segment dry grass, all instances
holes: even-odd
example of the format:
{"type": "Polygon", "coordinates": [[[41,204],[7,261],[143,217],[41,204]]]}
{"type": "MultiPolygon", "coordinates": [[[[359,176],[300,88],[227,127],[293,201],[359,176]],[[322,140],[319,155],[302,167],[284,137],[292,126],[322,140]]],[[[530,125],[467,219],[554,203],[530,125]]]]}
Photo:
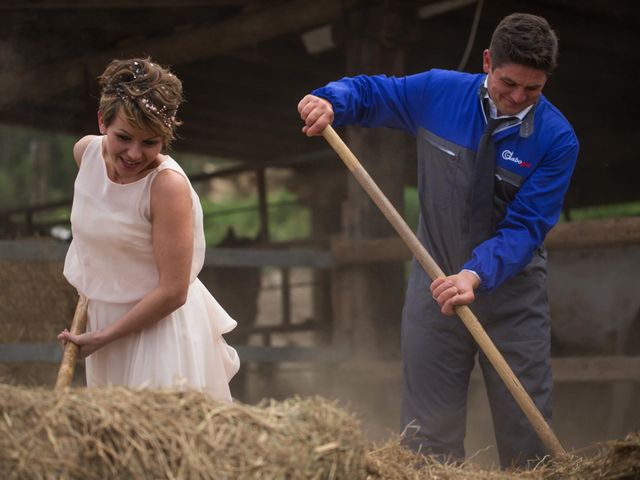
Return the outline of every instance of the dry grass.
{"type": "Polygon", "coordinates": [[[617,440],[600,444],[588,449],[593,450],[591,455],[586,452],[574,452],[565,458],[556,460],[546,459],[530,470],[491,470],[479,469],[468,463],[458,465],[441,463],[429,457],[421,456],[402,447],[399,440],[392,440],[380,448],[371,450],[368,454],[369,480],[508,480],[512,479],[533,480],[632,480],[640,478],[640,435],[632,433],[623,440],[617,440]]]}
{"type": "Polygon", "coordinates": [[[292,399],[281,402],[266,402],[258,406],[219,403],[198,392],[131,391],[122,388],[104,389],[74,389],[62,392],[2,385],[0,391],[0,479],[58,478],[81,479],[129,478],[142,479],[315,479],[364,478],[366,443],[356,420],[334,404],[320,398],[292,399]]]}
{"type": "Polygon", "coordinates": [[[198,392],[109,389],[70,389],[64,392],[0,385],[0,479],[60,478],[71,479],[133,478],[138,479],[258,479],[437,480],[570,479],[640,479],[640,435],[631,433],[627,438],[596,446],[590,453],[583,452],[558,461],[544,461],[531,470],[500,471],[478,469],[469,464],[444,464],[406,450],[396,438],[379,448],[368,445],[355,418],[332,402],[317,397],[305,399],[295,398],[280,402],[266,401],[257,406],[219,403],[198,392]]]}

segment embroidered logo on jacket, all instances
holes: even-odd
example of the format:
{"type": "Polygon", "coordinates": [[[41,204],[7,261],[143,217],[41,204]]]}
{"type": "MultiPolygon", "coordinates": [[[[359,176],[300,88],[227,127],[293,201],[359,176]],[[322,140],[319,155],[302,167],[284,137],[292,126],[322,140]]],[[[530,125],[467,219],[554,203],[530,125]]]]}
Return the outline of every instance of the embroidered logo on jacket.
{"type": "Polygon", "coordinates": [[[526,168],[531,168],[531,164],[518,158],[517,156],[514,156],[513,152],[509,150],[504,150],[501,155],[501,157],[505,160],[515,163],[520,166],[526,168]]]}

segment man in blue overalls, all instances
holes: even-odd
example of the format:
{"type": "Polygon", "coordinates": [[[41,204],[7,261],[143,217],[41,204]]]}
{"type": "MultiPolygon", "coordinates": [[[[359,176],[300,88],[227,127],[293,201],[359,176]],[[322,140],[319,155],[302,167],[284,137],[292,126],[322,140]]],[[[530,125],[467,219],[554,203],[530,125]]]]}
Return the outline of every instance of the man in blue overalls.
{"type": "MultiPolygon", "coordinates": [[[[415,259],[406,294],[402,323],[403,381],[402,422],[418,424],[419,432],[407,441],[414,450],[463,460],[467,396],[470,374],[479,349],[461,322],[450,319],[455,305],[472,304],[476,315],[547,421],[551,421],[552,379],[550,364],[550,326],[546,279],[546,254],[542,241],[558,219],[578,153],[578,140],[569,122],[540,92],[557,63],[557,37],[544,18],[526,14],[513,14],[504,18],[493,33],[490,46],[483,54],[483,75],[435,69],[407,77],[359,76],[334,81],[304,97],[298,105],[306,135],[318,135],[328,124],[394,128],[408,131],[417,138],[420,215],[417,236],[448,277],[431,282],[415,259]]],[[[546,449],[485,356],[479,352],[479,362],[485,379],[502,466],[525,465],[527,460],[542,457],[546,449]]]]}

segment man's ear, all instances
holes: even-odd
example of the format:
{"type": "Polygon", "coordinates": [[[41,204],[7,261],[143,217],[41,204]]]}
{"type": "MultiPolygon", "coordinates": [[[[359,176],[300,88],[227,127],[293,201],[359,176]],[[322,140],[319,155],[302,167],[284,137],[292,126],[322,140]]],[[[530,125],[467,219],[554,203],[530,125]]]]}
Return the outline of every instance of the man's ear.
{"type": "Polygon", "coordinates": [[[491,72],[491,57],[490,53],[488,49],[483,50],[483,70],[486,74],[491,72]]]}

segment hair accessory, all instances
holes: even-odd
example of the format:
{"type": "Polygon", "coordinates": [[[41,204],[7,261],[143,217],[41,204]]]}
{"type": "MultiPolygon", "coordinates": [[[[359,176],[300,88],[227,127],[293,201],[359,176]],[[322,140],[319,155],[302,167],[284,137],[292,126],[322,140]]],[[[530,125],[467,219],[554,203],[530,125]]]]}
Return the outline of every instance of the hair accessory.
{"type": "Polygon", "coordinates": [[[163,123],[169,128],[171,128],[175,121],[175,111],[170,115],[169,110],[165,104],[160,109],[145,96],[141,96],[141,102],[145,108],[146,108],[160,118],[163,123]]]}
{"type": "MultiPolygon", "coordinates": [[[[119,97],[124,101],[134,102],[138,102],[142,104],[142,106],[159,118],[167,128],[173,128],[175,121],[175,110],[172,111],[168,109],[166,104],[159,108],[145,95],[139,97],[130,95],[127,93],[121,83],[113,85],[108,85],[103,89],[103,93],[110,95],[115,95],[119,97]]],[[[139,66],[136,61],[137,68],[133,75],[134,79],[136,78],[139,73],[139,66]]],[[[134,90],[139,90],[138,88],[134,88],[134,90]]]]}

